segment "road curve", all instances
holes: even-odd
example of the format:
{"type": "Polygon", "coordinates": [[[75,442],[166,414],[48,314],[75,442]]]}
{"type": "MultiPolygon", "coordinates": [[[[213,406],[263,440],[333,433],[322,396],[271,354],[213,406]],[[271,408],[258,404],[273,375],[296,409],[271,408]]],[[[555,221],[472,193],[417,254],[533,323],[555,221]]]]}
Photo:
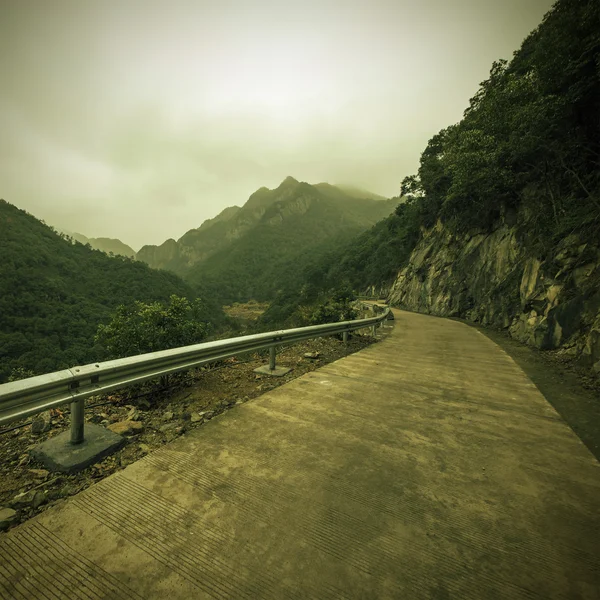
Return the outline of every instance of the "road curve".
{"type": "Polygon", "coordinates": [[[231,411],[0,537],[0,598],[106,598],[183,599],[218,598],[401,598],[414,599],[599,598],[600,585],[600,465],[512,359],[480,332],[458,322],[395,310],[395,324],[378,344],[307,374],[231,411]]]}

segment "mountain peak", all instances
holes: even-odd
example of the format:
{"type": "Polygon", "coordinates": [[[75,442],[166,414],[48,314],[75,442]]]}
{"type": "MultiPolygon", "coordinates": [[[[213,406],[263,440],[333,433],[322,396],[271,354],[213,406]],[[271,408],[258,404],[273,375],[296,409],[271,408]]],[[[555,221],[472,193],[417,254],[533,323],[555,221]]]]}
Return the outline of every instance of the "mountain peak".
{"type": "Polygon", "coordinates": [[[287,176],[283,181],[281,185],[298,184],[299,182],[295,178],[291,176],[287,176]]]}

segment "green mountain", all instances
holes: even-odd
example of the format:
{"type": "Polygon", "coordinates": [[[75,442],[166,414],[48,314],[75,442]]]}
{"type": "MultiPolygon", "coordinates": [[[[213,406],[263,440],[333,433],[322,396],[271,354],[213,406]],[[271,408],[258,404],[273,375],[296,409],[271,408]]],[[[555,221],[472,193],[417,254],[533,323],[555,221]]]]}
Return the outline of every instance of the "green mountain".
{"type": "Polygon", "coordinates": [[[0,352],[0,382],[5,381],[13,369],[21,367],[39,374],[97,360],[101,357],[100,348],[92,346],[98,323],[107,322],[111,314],[118,305],[131,303],[136,300],[147,301],[166,301],[172,294],[194,298],[193,290],[174,274],[151,269],[146,265],[121,256],[109,257],[105,253],[71,241],[30,215],[5,201],[0,199],[0,352]]]}
{"type": "Polygon", "coordinates": [[[78,242],[85,245],[88,244],[94,249],[110,254],[123,256],[131,258],[135,258],[136,254],[132,248],[118,239],[101,237],[97,238],[89,238],[82,234],[63,230],[64,233],[78,242]]]}
{"type": "Polygon", "coordinates": [[[136,257],[155,268],[166,268],[180,275],[188,282],[216,296],[224,302],[241,301],[253,298],[259,300],[271,299],[276,292],[296,277],[299,271],[308,261],[360,233],[391,213],[398,200],[376,200],[377,196],[365,192],[366,198],[354,189],[351,194],[338,187],[325,183],[313,185],[288,177],[275,189],[261,188],[251,195],[243,206],[230,208],[197,229],[189,231],[179,241],[169,240],[160,246],[144,246],[136,257]]]}
{"type": "Polygon", "coordinates": [[[506,330],[515,339],[542,349],[553,349],[600,372],[600,119],[600,3],[596,0],[558,0],[510,61],[497,61],[466,109],[463,120],[436,133],[423,151],[417,174],[405,178],[401,187],[406,201],[398,206],[394,214],[345,246],[319,258],[299,275],[297,286],[286,289],[264,316],[265,320],[281,321],[300,307],[326,296],[339,281],[361,291],[370,288],[385,294],[392,305],[436,315],[458,317],[506,330]]]}

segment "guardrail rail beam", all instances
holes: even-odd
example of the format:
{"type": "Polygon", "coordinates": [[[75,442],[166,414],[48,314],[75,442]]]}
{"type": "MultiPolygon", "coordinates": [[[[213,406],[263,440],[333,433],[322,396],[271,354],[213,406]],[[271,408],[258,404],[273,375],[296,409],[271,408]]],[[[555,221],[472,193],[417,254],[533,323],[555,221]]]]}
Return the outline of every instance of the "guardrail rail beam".
{"type": "Polygon", "coordinates": [[[342,334],[342,338],[346,343],[350,331],[371,327],[375,335],[375,327],[388,318],[389,308],[380,314],[369,318],[257,334],[208,342],[162,351],[81,366],[0,385],[0,426],[66,404],[71,405],[71,430],[48,440],[32,450],[32,454],[52,470],[71,472],[81,469],[101,459],[125,441],[122,437],[100,426],[84,423],[84,404],[86,398],[147,381],[245,353],[269,349],[269,364],[256,369],[258,373],[279,376],[286,374],[292,369],[276,365],[276,346],[319,337],[342,334]]]}

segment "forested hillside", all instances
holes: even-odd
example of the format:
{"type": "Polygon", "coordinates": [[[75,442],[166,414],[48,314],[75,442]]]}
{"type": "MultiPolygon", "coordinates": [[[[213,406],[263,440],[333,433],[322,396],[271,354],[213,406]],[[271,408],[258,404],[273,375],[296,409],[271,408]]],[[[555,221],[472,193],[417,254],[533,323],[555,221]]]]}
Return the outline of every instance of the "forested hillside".
{"type": "MultiPolygon", "coordinates": [[[[91,249],[78,243],[73,244],[31,215],[0,199],[0,366],[0,382],[5,381],[13,369],[21,367],[39,374],[99,359],[100,349],[92,344],[99,323],[107,322],[118,305],[131,303],[136,300],[168,300],[172,294],[190,298],[195,297],[192,289],[176,276],[170,273],[153,270],[143,264],[124,257],[110,257],[100,251],[91,249]]],[[[207,320],[219,319],[220,312],[211,309],[209,314],[204,315],[207,320]]]]}
{"type": "Polygon", "coordinates": [[[177,242],[171,240],[159,247],[143,247],[137,256],[152,266],[160,266],[173,270],[191,284],[226,303],[251,299],[268,300],[279,290],[293,287],[305,266],[333,248],[339,247],[393,211],[397,201],[381,199],[375,195],[355,189],[344,190],[328,184],[311,185],[288,177],[274,190],[263,188],[252,194],[242,208],[231,207],[199,228],[188,232],[177,242]]]}
{"type": "Polygon", "coordinates": [[[421,157],[418,173],[404,179],[401,190],[405,201],[397,208],[396,214],[315,265],[305,275],[305,286],[298,286],[278,303],[305,302],[344,283],[358,291],[372,285],[388,290],[392,304],[435,314],[458,316],[509,329],[514,337],[543,348],[565,346],[573,356],[585,356],[594,364],[600,356],[600,3],[590,0],[559,0],[537,29],[530,34],[510,62],[499,59],[471,101],[461,121],[442,130],[430,140],[421,157]]]}

